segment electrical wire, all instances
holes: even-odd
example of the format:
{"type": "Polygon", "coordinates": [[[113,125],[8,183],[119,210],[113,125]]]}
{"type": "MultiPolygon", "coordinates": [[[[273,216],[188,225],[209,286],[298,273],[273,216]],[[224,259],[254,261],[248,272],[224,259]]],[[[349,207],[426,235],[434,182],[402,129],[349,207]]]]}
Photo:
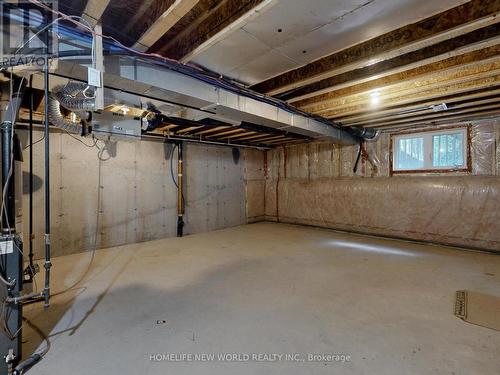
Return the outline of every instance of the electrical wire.
{"type": "Polygon", "coordinates": [[[45,139],[45,135],[44,134],[41,138],[31,144],[26,145],[23,149],[23,151],[27,149],[32,146],[33,146],[42,141],[45,139]]]}
{"type": "Polygon", "coordinates": [[[15,282],[13,281],[10,282],[6,280],[3,276],[3,275],[0,274],[0,281],[4,283],[7,287],[13,287],[15,284],[15,282]]]}
{"type": "MultiPolygon", "coordinates": [[[[178,146],[178,144],[174,144],[174,145],[170,154],[170,172],[172,180],[177,189],[178,190],[179,190],[179,186],[177,181],[176,181],[173,169],[173,156],[174,152],[178,146]]],[[[181,196],[183,209],[185,209],[186,205],[186,204],[183,192],[181,190],[181,196]]]]}
{"type": "Polygon", "coordinates": [[[43,357],[47,354],[51,347],[51,344],[49,339],[47,335],[36,325],[27,318],[23,317],[23,321],[41,337],[46,343],[45,347],[40,351],[38,351],[32,354],[38,354],[43,357]]]}
{"type": "Polygon", "coordinates": [[[80,139],[72,134],[66,129],[61,129],[63,130],[72,138],[83,144],[83,145],[87,147],[92,148],[97,146],[97,138],[94,138],[94,143],[90,145],[84,142],[80,139]]]}
{"type": "Polygon", "coordinates": [[[173,156],[176,149],[178,147],[177,144],[174,144],[174,145],[172,148],[170,155],[170,167],[171,177],[173,182],[177,189],[179,188],[178,184],[175,178],[173,168],[173,156]]]}
{"type": "Polygon", "coordinates": [[[111,156],[105,159],[102,156],[105,150],[105,144],[101,149],[97,143],[98,139],[96,137],[95,142],[95,146],[98,150],[97,156],[98,160],[98,182],[97,187],[98,191],[97,196],[96,226],[94,237],[94,242],[89,262],[85,271],[72,285],[61,291],[53,294],[50,296],[57,296],[65,293],[73,289],[85,279],[91,268],[95,258],[95,254],[97,249],[98,238],[100,229],[100,215],[102,203],[101,182],[102,184],[102,162],[108,160],[111,156]]]}
{"type": "MultiPolygon", "coordinates": [[[[86,20],[82,17],[74,15],[66,15],[59,17],[41,29],[32,36],[15,51],[14,56],[20,51],[41,33],[47,30],[53,25],[61,20],[76,19],[83,21],[86,25],[89,30],[93,30],[91,24],[86,20]]],[[[92,40],[91,53],[92,65],[95,69],[96,64],[95,49],[95,35],[93,35],[92,40]]]]}

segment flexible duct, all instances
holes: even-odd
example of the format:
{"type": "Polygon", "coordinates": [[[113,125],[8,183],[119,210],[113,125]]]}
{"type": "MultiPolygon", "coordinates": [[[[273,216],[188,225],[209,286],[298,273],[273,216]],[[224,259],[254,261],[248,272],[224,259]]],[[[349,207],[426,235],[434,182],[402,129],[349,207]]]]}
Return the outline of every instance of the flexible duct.
{"type": "Polygon", "coordinates": [[[75,82],[71,82],[62,86],[56,86],[52,91],[49,102],[49,118],[52,124],[67,131],[78,134],[80,134],[82,129],[80,123],[69,121],[66,119],[61,111],[61,106],[70,111],[74,112],[84,121],[88,119],[87,111],[93,111],[95,104],[95,98],[85,96],[85,91],[88,87],[85,83],[75,82]]]}

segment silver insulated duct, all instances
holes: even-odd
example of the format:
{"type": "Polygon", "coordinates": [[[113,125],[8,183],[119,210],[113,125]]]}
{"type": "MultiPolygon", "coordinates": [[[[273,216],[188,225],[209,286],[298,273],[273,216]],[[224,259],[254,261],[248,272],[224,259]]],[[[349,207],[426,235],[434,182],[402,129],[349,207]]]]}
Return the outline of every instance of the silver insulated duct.
{"type": "Polygon", "coordinates": [[[54,87],[50,96],[49,103],[49,121],[55,126],[72,133],[78,134],[82,134],[82,126],[81,122],[86,121],[89,117],[89,112],[93,111],[95,107],[94,89],[84,83],[78,82],[70,82],[67,84],[54,87]],[[67,120],[62,112],[61,107],[76,114],[82,121],[79,122],[67,120]]]}

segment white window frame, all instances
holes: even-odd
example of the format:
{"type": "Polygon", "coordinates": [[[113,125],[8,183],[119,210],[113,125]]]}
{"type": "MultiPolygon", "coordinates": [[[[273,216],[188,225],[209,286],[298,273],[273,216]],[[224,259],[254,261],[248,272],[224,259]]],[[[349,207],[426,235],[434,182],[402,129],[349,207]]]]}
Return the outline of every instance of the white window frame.
{"type": "Polygon", "coordinates": [[[456,126],[429,131],[422,131],[407,133],[392,134],[392,158],[391,173],[413,173],[444,172],[469,171],[469,142],[470,144],[468,126],[456,126]],[[463,133],[463,163],[461,166],[451,167],[433,166],[433,136],[438,135],[456,134],[457,133],[463,133]],[[424,163],[422,168],[414,169],[397,169],[398,157],[397,149],[400,139],[410,139],[413,138],[423,138],[424,158],[424,163]]]}

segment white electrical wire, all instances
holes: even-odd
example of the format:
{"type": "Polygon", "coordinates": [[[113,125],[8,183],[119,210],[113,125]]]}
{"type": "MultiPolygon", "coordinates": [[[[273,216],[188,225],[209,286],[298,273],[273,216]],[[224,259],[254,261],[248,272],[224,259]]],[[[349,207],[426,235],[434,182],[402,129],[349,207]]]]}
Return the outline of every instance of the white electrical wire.
{"type": "MultiPolygon", "coordinates": [[[[15,55],[27,45],[36,37],[43,32],[56,23],[62,20],[67,20],[68,18],[73,19],[77,19],[82,21],[86,23],[86,27],[93,31],[91,24],[83,18],[79,16],[75,16],[63,16],[59,17],[44,27],[32,36],[15,51],[15,55]]],[[[92,39],[91,52],[92,66],[94,69],[96,65],[95,43],[95,32],[92,32],[92,39]]]]}

